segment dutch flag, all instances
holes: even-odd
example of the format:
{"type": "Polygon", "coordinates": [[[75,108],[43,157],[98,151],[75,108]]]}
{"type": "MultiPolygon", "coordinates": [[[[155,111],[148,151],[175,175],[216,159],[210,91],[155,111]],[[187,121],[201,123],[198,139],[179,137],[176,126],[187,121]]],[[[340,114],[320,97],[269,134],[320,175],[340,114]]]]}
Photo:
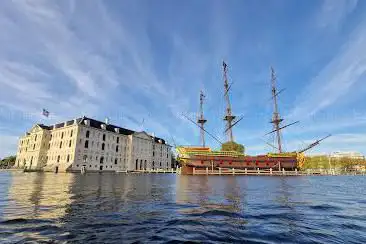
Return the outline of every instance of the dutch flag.
{"type": "Polygon", "coordinates": [[[43,109],[42,114],[43,116],[48,117],[49,117],[49,111],[48,111],[45,109],[43,109]]]}

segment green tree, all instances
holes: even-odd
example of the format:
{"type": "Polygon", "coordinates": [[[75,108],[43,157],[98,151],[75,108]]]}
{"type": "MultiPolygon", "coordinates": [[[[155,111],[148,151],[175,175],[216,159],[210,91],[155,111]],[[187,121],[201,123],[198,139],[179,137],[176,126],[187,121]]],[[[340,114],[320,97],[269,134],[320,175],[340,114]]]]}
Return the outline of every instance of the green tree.
{"type": "Polygon", "coordinates": [[[14,166],[16,158],[16,156],[11,156],[7,157],[1,160],[0,163],[0,168],[9,168],[13,166],[14,166]]]}
{"type": "Polygon", "coordinates": [[[239,144],[235,142],[225,142],[227,143],[223,143],[221,149],[223,151],[235,151],[240,153],[244,153],[244,146],[241,144],[239,144]]]}

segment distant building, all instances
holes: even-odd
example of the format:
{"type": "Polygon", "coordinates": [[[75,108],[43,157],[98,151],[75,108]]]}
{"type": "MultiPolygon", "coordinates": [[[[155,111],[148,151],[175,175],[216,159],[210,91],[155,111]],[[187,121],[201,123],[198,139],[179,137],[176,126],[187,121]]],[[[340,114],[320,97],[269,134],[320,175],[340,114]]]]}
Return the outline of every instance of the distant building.
{"type": "Polygon", "coordinates": [[[332,152],[331,157],[336,158],[343,158],[360,159],[364,159],[364,155],[360,154],[362,153],[356,152],[342,152],[338,151],[333,153],[332,152]]]}
{"type": "Polygon", "coordinates": [[[20,168],[24,168],[38,170],[66,172],[67,171],[80,171],[83,167],[88,171],[109,171],[153,169],[167,169],[171,167],[171,146],[167,144],[163,139],[150,135],[145,132],[137,132],[110,124],[85,117],[80,118],[49,126],[38,124],[34,125],[30,131],[20,138],[18,148],[15,166],[20,168]]]}

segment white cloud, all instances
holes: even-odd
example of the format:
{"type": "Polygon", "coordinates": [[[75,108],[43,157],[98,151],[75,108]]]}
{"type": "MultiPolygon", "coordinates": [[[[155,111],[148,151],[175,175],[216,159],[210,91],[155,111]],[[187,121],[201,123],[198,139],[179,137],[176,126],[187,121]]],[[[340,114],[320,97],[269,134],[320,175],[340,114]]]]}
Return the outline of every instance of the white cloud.
{"type": "Polygon", "coordinates": [[[342,99],[346,102],[348,100],[346,96],[352,96],[352,89],[357,89],[355,85],[361,85],[363,75],[366,75],[366,34],[365,30],[366,26],[366,21],[360,23],[350,36],[349,40],[327,65],[320,71],[318,75],[311,80],[309,85],[305,89],[297,98],[295,102],[296,106],[289,114],[289,118],[305,118],[313,115],[331,106],[342,99]]]}
{"type": "Polygon", "coordinates": [[[318,23],[321,28],[330,28],[334,30],[337,30],[342,24],[342,23],[347,16],[348,15],[356,8],[358,1],[359,0],[324,0],[320,10],[320,12],[318,16],[318,23]]]}

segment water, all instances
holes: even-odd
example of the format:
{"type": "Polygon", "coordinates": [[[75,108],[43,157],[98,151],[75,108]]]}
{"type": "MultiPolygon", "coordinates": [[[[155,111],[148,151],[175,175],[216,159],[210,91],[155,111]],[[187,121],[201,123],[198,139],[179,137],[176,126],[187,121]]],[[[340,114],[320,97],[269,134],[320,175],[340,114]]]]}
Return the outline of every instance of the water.
{"type": "Polygon", "coordinates": [[[24,242],[89,243],[157,243],[189,241],[211,243],[233,242],[272,243],[366,243],[366,176],[297,177],[223,176],[179,176],[171,174],[130,175],[118,174],[68,174],[8,172],[2,171],[0,175],[0,242],[9,243],[24,242]]]}

